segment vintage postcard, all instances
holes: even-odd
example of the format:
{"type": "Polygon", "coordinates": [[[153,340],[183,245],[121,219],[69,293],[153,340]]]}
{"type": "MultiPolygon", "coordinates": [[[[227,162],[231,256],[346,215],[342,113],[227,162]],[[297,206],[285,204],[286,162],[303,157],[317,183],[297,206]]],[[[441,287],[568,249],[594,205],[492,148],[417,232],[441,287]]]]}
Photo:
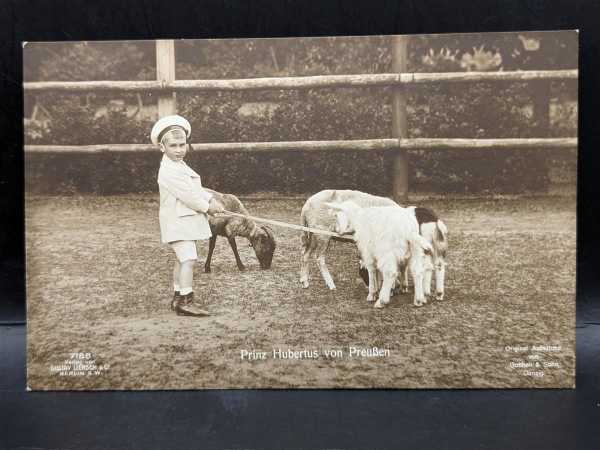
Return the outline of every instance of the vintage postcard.
{"type": "Polygon", "coordinates": [[[27,329],[27,381],[29,390],[118,390],[272,388],[571,388],[575,387],[575,302],[578,31],[260,39],[76,42],[24,42],[27,329]]]}

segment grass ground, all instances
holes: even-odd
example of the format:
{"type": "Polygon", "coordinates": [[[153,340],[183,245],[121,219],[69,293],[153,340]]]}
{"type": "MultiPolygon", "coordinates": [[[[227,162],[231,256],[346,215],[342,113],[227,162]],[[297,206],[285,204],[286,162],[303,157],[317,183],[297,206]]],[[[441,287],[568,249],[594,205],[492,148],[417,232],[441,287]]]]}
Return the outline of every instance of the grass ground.
{"type": "MultiPolygon", "coordinates": [[[[301,289],[298,280],[300,234],[290,229],[276,228],[277,247],[272,270],[261,271],[251,249],[238,240],[241,255],[249,270],[239,273],[226,240],[218,239],[211,274],[204,274],[200,262],[196,268],[195,289],[214,315],[201,319],[178,317],[169,310],[171,268],[174,260],[171,251],[159,243],[157,195],[105,197],[30,197],[26,198],[28,311],[28,383],[31,389],[165,389],[271,387],[391,387],[414,388],[565,387],[574,385],[575,261],[575,202],[573,196],[537,197],[432,199],[421,203],[435,208],[450,228],[446,299],[415,309],[411,295],[395,296],[388,307],[378,311],[365,301],[366,291],[356,280],[355,250],[350,244],[332,243],[328,261],[338,289],[328,292],[315,265],[311,269],[311,288],[301,289]],[[510,368],[510,362],[526,361],[530,352],[513,353],[505,350],[506,345],[561,345],[561,352],[537,352],[541,362],[555,361],[560,366],[546,369],[542,378],[524,375],[524,369],[510,368]],[[97,365],[108,364],[110,368],[95,376],[62,376],[51,369],[63,363],[74,352],[89,352],[97,365]],[[273,348],[320,351],[320,358],[292,360],[272,359],[273,348]],[[389,348],[388,358],[348,357],[348,346],[389,348]],[[267,351],[267,360],[241,361],[240,350],[267,351]],[[322,353],[327,349],[342,349],[343,358],[328,358],[322,353]]],[[[246,200],[245,204],[254,215],[297,223],[303,199],[246,200]]],[[[200,242],[201,255],[207,252],[200,242]]]]}

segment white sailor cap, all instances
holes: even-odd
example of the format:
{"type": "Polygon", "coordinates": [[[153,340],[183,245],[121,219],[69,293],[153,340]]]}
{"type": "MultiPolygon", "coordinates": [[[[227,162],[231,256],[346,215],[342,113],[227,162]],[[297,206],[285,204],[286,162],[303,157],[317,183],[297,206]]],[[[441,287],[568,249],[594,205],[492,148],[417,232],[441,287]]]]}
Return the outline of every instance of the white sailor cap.
{"type": "Polygon", "coordinates": [[[158,145],[166,132],[170,131],[175,128],[180,128],[184,130],[187,138],[189,138],[191,133],[191,126],[189,122],[184,118],[178,115],[170,115],[162,118],[158,120],[152,128],[150,137],[153,144],[158,145]]]}

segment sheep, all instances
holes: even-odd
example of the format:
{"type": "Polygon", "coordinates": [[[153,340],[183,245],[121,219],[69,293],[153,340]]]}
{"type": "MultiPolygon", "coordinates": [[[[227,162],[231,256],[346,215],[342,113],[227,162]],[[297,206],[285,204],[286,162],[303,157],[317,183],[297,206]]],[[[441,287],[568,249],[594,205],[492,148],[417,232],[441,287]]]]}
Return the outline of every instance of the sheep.
{"type": "MultiPolygon", "coordinates": [[[[261,269],[270,269],[276,244],[272,230],[266,225],[258,226],[253,220],[231,216],[209,216],[209,224],[211,229],[212,235],[209,242],[209,248],[207,257],[204,268],[206,273],[211,272],[211,261],[216,242],[217,236],[223,236],[227,238],[235,256],[237,266],[240,271],[244,271],[246,268],[242,262],[239,255],[235,239],[236,236],[244,237],[250,241],[260,265],[261,269]]],[[[223,194],[210,189],[204,189],[215,197],[223,205],[226,210],[243,214],[248,215],[249,213],[239,199],[234,194],[223,194]]]]}
{"type": "Polygon", "coordinates": [[[375,293],[377,289],[377,270],[382,274],[382,282],[375,308],[382,308],[389,302],[392,287],[398,276],[399,268],[408,265],[414,282],[414,305],[418,307],[427,302],[423,288],[424,265],[425,255],[434,252],[431,244],[419,234],[419,225],[413,212],[407,209],[396,206],[368,207],[364,208],[351,201],[346,201],[337,203],[326,203],[325,206],[337,211],[334,230],[338,233],[344,235],[352,235],[357,245],[363,265],[369,273],[369,292],[367,298],[369,302],[375,301],[375,293]]]}
{"type": "MultiPolygon", "coordinates": [[[[351,200],[360,207],[383,206],[398,206],[395,202],[388,198],[376,196],[353,190],[323,190],[310,197],[303,206],[301,213],[301,225],[333,231],[335,226],[335,217],[331,215],[329,208],[324,205],[328,202],[340,202],[351,200]]],[[[331,239],[352,242],[352,239],[342,239],[303,231],[302,240],[302,249],[300,275],[300,282],[304,289],[309,287],[309,265],[311,257],[315,257],[323,279],[330,290],[335,290],[336,286],[325,262],[325,255],[331,239]]]]}
{"type": "MultiPolygon", "coordinates": [[[[435,271],[436,300],[443,300],[444,296],[445,273],[447,245],[447,237],[448,231],[446,225],[437,215],[434,211],[428,208],[412,206],[406,209],[411,210],[415,216],[419,225],[420,233],[431,245],[433,249],[433,253],[428,259],[426,263],[424,279],[424,292],[426,296],[431,296],[431,282],[434,269],[435,271]]],[[[408,268],[404,267],[402,271],[401,292],[405,293],[408,292],[408,268]]],[[[368,285],[369,281],[368,274],[365,268],[360,268],[359,273],[365,284],[368,285]]]]}

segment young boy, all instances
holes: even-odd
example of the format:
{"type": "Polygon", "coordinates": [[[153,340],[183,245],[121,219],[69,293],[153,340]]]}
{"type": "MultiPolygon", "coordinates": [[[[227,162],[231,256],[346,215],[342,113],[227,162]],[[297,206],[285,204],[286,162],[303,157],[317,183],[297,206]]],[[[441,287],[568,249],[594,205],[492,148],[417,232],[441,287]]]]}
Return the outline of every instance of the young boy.
{"type": "Polygon", "coordinates": [[[176,254],[176,258],[173,275],[174,296],[171,302],[171,308],[179,315],[198,317],[210,315],[207,311],[203,310],[194,304],[193,281],[193,269],[197,259],[196,240],[209,239],[211,235],[207,214],[223,213],[223,206],[202,188],[200,176],[183,161],[187,151],[187,143],[191,133],[191,126],[185,118],[177,115],[171,115],[158,120],[151,131],[151,140],[155,145],[159,145],[163,155],[158,175],[160,198],[159,218],[162,242],[169,244],[176,254]]]}

